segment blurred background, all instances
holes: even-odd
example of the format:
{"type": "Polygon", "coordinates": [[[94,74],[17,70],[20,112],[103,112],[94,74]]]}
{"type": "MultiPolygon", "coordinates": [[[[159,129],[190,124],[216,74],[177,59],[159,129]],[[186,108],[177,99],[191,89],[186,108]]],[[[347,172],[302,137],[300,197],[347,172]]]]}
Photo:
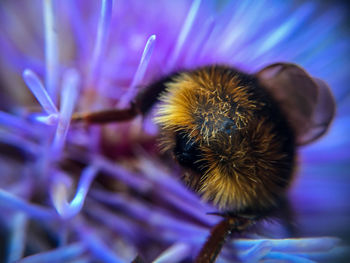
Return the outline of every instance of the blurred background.
{"type": "Polygon", "coordinates": [[[148,262],[190,262],[205,240],[212,226],[221,219],[206,213],[216,211],[215,207],[205,203],[181,183],[181,171],[168,156],[161,155],[157,146],[158,127],[153,123],[154,112],[126,123],[99,125],[70,124],[72,113],[127,106],[138,91],[150,83],[172,72],[215,63],[231,65],[250,74],[269,64],[282,61],[293,62],[302,66],[312,75],[326,81],[332,89],[337,105],[337,112],[332,126],[325,136],[313,144],[300,148],[298,171],[289,193],[298,234],[297,240],[288,236],[281,222],[275,221],[262,222],[255,231],[227,243],[218,262],[342,262],[349,262],[350,220],[349,190],[350,186],[350,73],[349,1],[279,1],[275,0],[253,1],[210,0],[150,1],[103,0],[99,1],[2,0],[0,7],[0,262],[106,262],[129,262],[139,254],[148,262]]]}

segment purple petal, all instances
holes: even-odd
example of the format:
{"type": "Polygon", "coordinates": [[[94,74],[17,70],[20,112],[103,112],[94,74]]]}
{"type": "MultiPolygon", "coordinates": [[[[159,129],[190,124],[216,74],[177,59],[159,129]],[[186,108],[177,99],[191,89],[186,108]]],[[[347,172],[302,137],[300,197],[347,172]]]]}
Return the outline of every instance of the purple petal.
{"type": "Polygon", "coordinates": [[[0,189],[0,202],[1,206],[9,207],[9,208],[22,211],[29,215],[30,217],[37,218],[41,220],[51,220],[56,219],[55,213],[53,210],[39,206],[39,205],[29,203],[15,196],[10,193],[0,189]]]}
{"type": "Polygon", "coordinates": [[[30,134],[32,134],[36,132],[33,126],[31,125],[26,121],[24,119],[2,111],[0,111],[0,125],[5,126],[8,128],[13,128],[19,131],[24,132],[30,134]]]}
{"type": "Polygon", "coordinates": [[[168,248],[152,262],[155,263],[164,263],[179,262],[183,260],[187,257],[191,255],[191,248],[188,244],[182,243],[177,243],[168,248]]]}
{"type": "Polygon", "coordinates": [[[24,250],[25,250],[26,236],[27,230],[27,221],[28,223],[27,217],[24,213],[18,212],[13,217],[11,221],[11,225],[12,231],[10,241],[8,245],[8,255],[7,262],[13,262],[22,258],[24,250]]]}
{"type": "Polygon", "coordinates": [[[113,0],[102,0],[100,17],[98,25],[97,34],[93,53],[92,58],[90,75],[90,79],[88,81],[89,85],[94,85],[99,75],[99,71],[101,67],[101,64],[104,54],[108,39],[110,26],[112,15],[113,4],[113,0]]]}
{"type": "Polygon", "coordinates": [[[99,259],[103,261],[101,262],[118,263],[122,263],[123,261],[110,249],[104,244],[102,240],[100,240],[98,236],[81,223],[82,224],[76,224],[74,225],[75,229],[79,236],[81,240],[94,255],[94,256],[99,259]]]}
{"type": "Polygon", "coordinates": [[[277,239],[260,239],[248,240],[240,239],[234,241],[234,245],[237,249],[242,248],[253,246],[260,242],[269,241],[272,245],[272,251],[293,252],[303,252],[324,251],[329,250],[333,248],[339,244],[340,240],[339,238],[329,237],[318,237],[316,238],[299,238],[277,239]]]}
{"type": "Polygon", "coordinates": [[[78,95],[78,87],[80,81],[78,71],[71,69],[66,72],[63,79],[61,98],[60,116],[54,140],[52,146],[52,151],[55,158],[58,158],[62,153],[62,151],[68,131],[71,117],[73,112],[74,108],[78,95]]]}
{"type": "Polygon", "coordinates": [[[51,114],[47,115],[39,114],[32,114],[31,117],[35,120],[42,123],[52,126],[53,125],[57,125],[57,122],[59,118],[59,114],[51,114]]]}
{"type": "Polygon", "coordinates": [[[302,257],[285,253],[277,252],[270,252],[260,261],[263,262],[273,262],[273,260],[276,260],[278,262],[288,262],[307,263],[316,263],[315,261],[302,257]]]}
{"type": "Polygon", "coordinates": [[[30,256],[24,258],[19,262],[22,263],[37,263],[58,262],[67,262],[72,260],[80,256],[84,253],[86,249],[82,243],[76,243],[66,246],[62,247],[49,251],[40,253],[30,256]]]}
{"type": "Polygon", "coordinates": [[[59,113],[52,99],[48,93],[45,89],[42,83],[39,78],[34,72],[29,69],[25,69],[23,72],[23,78],[25,82],[42,107],[48,114],[55,114],[59,113]]]}
{"type": "Polygon", "coordinates": [[[246,250],[237,252],[237,255],[243,263],[244,262],[257,262],[263,257],[269,253],[273,247],[273,245],[271,242],[267,241],[260,241],[262,242],[258,242],[250,248],[246,250]]]}
{"type": "Polygon", "coordinates": [[[53,0],[43,0],[43,10],[45,33],[45,57],[46,67],[45,82],[48,92],[52,99],[55,103],[57,98],[58,74],[58,63],[59,58],[57,34],[57,27],[55,23],[55,17],[53,5],[53,0]]]}
{"type": "Polygon", "coordinates": [[[0,131],[0,142],[6,143],[7,144],[12,145],[22,150],[27,153],[31,156],[36,156],[40,154],[42,149],[39,145],[32,142],[28,140],[17,134],[11,132],[11,133],[0,131]]]}
{"type": "Polygon", "coordinates": [[[53,202],[58,213],[64,218],[69,218],[74,216],[79,213],[83,206],[85,201],[86,196],[89,190],[91,184],[95,177],[97,173],[97,169],[93,166],[89,166],[84,169],[81,175],[81,178],[78,185],[76,193],[74,197],[70,203],[68,203],[69,193],[66,185],[58,178],[54,183],[52,193],[53,202]]]}
{"type": "Polygon", "coordinates": [[[137,86],[139,85],[143,78],[150,60],[155,45],[156,35],[153,35],[149,37],[149,38],[144,49],[139,65],[128,90],[124,96],[123,95],[118,105],[119,108],[123,108],[127,106],[127,105],[133,97],[135,97],[137,90],[137,86]]]}
{"type": "Polygon", "coordinates": [[[293,33],[299,26],[303,24],[306,19],[310,18],[311,15],[315,8],[314,3],[306,3],[301,6],[298,11],[297,11],[288,19],[287,19],[285,23],[280,26],[271,33],[268,36],[263,42],[259,42],[259,47],[256,46],[256,49],[254,53],[257,56],[266,53],[278,43],[283,41],[293,33]]]}
{"type": "Polygon", "coordinates": [[[166,69],[170,69],[173,68],[180,54],[182,48],[185,42],[192,27],[195,18],[198,12],[200,4],[201,4],[201,0],[193,0],[192,4],[189,11],[188,12],[186,19],[182,27],[176,42],[174,49],[171,54],[169,59],[167,62],[166,69]]]}

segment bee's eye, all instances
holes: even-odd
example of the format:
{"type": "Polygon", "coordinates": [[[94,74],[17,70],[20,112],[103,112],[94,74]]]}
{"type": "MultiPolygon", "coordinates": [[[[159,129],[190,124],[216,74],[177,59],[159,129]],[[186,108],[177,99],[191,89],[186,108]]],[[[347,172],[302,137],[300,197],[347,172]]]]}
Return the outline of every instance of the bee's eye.
{"type": "Polygon", "coordinates": [[[181,166],[188,168],[195,171],[195,172],[200,173],[201,171],[201,164],[200,160],[202,159],[202,154],[200,150],[199,149],[199,145],[194,140],[190,138],[184,133],[180,132],[176,133],[176,142],[174,150],[174,153],[175,157],[181,166]]]}
{"type": "Polygon", "coordinates": [[[218,130],[221,131],[229,135],[233,133],[237,128],[235,122],[232,120],[228,118],[225,118],[223,121],[223,122],[220,129],[218,130]]]}

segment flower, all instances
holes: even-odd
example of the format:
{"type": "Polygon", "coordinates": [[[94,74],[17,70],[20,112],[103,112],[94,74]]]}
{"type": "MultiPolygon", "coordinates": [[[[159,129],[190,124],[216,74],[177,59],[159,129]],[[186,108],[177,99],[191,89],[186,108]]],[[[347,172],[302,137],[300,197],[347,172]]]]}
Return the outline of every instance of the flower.
{"type": "Polygon", "coordinates": [[[158,78],[180,69],[215,63],[229,64],[251,73],[268,64],[279,61],[289,61],[302,65],[313,75],[327,81],[332,88],[338,105],[337,117],[331,130],[322,140],[300,151],[300,170],[290,191],[290,195],[299,227],[299,238],[287,238],[279,224],[266,222],[259,234],[251,234],[228,242],[219,258],[219,262],[229,262],[235,259],[248,262],[283,260],[294,262],[330,261],[347,255],[349,208],[347,197],[350,142],[347,135],[349,127],[348,106],[349,33],[344,25],[345,12],[341,8],[316,1],[186,1],[114,1],[110,0],[92,1],[16,1],[0,2],[0,78],[1,82],[0,143],[1,162],[0,199],[1,243],[7,244],[0,253],[1,261],[12,262],[21,258],[23,262],[94,262],[129,262],[138,255],[157,262],[177,262],[193,258],[207,237],[209,230],[220,219],[206,213],[215,211],[214,207],[201,201],[178,180],[179,172],[175,165],[160,157],[156,145],[157,128],[150,117],[136,119],[131,122],[103,126],[70,124],[73,111],[89,111],[128,105],[139,89],[158,78]]]}

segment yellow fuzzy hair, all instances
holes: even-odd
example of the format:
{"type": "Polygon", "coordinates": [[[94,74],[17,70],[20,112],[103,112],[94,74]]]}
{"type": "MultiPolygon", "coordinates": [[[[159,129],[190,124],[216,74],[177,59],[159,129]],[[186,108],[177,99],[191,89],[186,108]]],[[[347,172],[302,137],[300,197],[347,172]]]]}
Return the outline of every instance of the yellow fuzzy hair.
{"type": "Polygon", "coordinates": [[[249,95],[243,86],[240,87],[238,78],[233,78],[228,74],[221,74],[214,65],[207,71],[200,71],[196,74],[184,73],[175,78],[172,82],[167,83],[167,89],[161,98],[162,103],[158,111],[158,115],[154,120],[165,129],[177,131],[185,130],[189,132],[191,137],[199,140],[202,139],[207,141],[211,138],[216,136],[216,127],[217,123],[224,118],[234,119],[236,126],[240,128],[245,125],[253,115],[253,111],[258,105],[257,103],[248,99],[249,95]],[[240,104],[240,111],[233,110],[232,103],[240,104]],[[198,121],[198,119],[203,119],[203,121],[198,121]]]}
{"type": "Polygon", "coordinates": [[[241,82],[240,78],[225,67],[211,66],[196,71],[181,73],[170,82],[166,84],[167,90],[163,93],[157,116],[155,120],[163,130],[163,147],[170,150],[175,144],[174,133],[179,132],[184,132],[198,144],[207,167],[203,167],[206,172],[198,176],[188,171],[185,172],[187,183],[202,195],[205,200],[210,200],[222,210],[238,211],[246,209],[266,209],[274,205],[276,201],[276,196],[284,191],[287,179],[280,176],[280,168],[276,164],[285,161],[286,154],[282,152],[280,139],[274,133],[273,124],[268,122],[264,116],[256,116],[256,112],[265,106],[265,102],[252,99],[251,89],[241,82]],[[235,126],[233,133],[221,132],[226,119],[233,122],[235,126]]]}

